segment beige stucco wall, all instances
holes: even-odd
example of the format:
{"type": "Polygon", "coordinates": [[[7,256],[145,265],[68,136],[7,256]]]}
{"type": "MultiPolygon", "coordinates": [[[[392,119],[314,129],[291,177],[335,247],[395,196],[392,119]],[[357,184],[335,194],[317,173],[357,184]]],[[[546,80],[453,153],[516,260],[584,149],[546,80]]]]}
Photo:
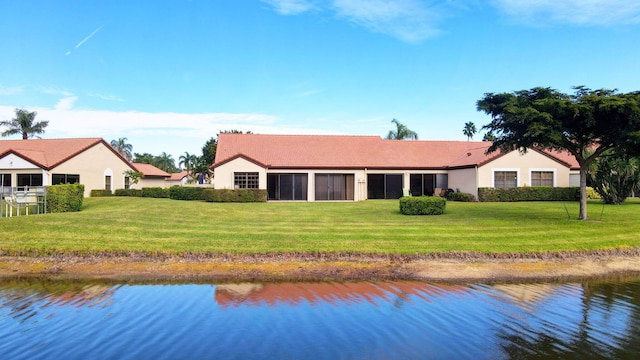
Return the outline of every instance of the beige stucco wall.
{"type": "Polygon", "coordinates": [[[155,178],[140,178],[137,184],[131,184],[131,188],[134,189],[141,189],[144,187],[159,187],[163,188],[165,187],[169,187],[170,183],[163,178],[157,178],[153,177],[155,178]]]}
{"type": "Polygon", "coordinates": [[[569,168],[546,156],[533,150],[528,150],[525,154],[518,151],[513,151],[490,162],[478,168],[478,187],[494,187],[493,177],[494,171],[517,171],[517,182],[519,187],[526,186],[531,186],[531,171],[550,171],[554,172],[554,186],[559,187],[566,187],[570,186],[569,168]]]}
{"type": "Polygon", "coordinates": [[[473,194],[477,198],[477,169],[475,168],[452,170],[450,170],[448,180],[449,188],[463,192],[473,194]]]}
{"type": "Polygon", "coordinates": [[[51,184],[51,174],[76,174],[80,175],[80,183],[85,185],[85,197],[89,196],[91,190],[98,189],[105,189],[105,175],[111,175],[111,190],[124,189],[124,172],[131,169],[128,164],[116,155],[102,143],[101,142],[81,153],[48,172],[48,180],[46,185],[51,184]]]}

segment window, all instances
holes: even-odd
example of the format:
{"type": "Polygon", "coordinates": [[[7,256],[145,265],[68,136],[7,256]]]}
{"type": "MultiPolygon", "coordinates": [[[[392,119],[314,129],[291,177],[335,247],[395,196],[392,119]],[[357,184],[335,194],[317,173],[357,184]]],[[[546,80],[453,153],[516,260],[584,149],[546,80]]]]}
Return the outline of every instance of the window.
{"type": "Polygon", "coordinates": [[[52,174],[52,185],[65,184],[72,184],[79,183],[80,181],[80,177],[79,175],[71,174],[52,174]]]}
{"type": "Polygon", "coordinates": [[[554,173],[551,171],[531,171],[531,186],[547,186],[551,187],[554,186],[554,173]]]}
{"type": "Polygon", "coordinates": [[[308,174],[269,174],[267,177],[268,200],[307,200],[308,186],[308,174]]]}
{"type": "Polygon", "coordinates": [[[11,187],[11,174],[0,174],[0,186],[5,187],[11,187]]]}
{"type": "Polygon", "coordinates": [[[315,174],[315,200],[354,200],[354,174],[315,174]]]}
{"type": "Polygon", "coordinates": [[[368,196],[369,199],[397,199],[401,197],[403,193],[403,174],[369,174],[367,178],[368,196]]]}
{"type": "Polygon", "coordinates": [[[124,189],[130,189],[130,178],[129,176],[125,176],[124,181],[124,189]]]}
{"type": "Polygon", "coordinates": [[[517,187],[517,171],[494,171],[494,188],[510,188],[517,187]]]}
{"type": "Polygon", "coordinates": [[[112,177],[110,175],[106,175],[105,178],[105,190],[110,190],[112,189],[111,180],[112,177]]]}
{"type": "Polygon", "coordinates": [[[17,186],[20,187],[25,187],[42,186],[43,184],[43,178],[42,174],[18,174],[17,177],[17,186]]]}
{"type": "Polygon", "coordinates": [[[435,182],[436,179],[435,174],[410,174],[410,191],[412,196],[434,196],[435,182]]]}
{"type": "Polygon", "coordinates": [[[235,172],[234,175],[234,187],[237,189],[253,188],[255,189],[259,188],[259,174],[256,172],[235,172]]]}

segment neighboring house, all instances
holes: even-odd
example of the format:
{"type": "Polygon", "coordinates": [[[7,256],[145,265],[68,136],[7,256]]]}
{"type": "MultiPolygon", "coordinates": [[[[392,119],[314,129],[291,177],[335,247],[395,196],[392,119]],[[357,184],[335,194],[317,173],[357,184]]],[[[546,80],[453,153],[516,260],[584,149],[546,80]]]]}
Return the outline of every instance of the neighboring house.
{"type": "Polygon", "coordinates": [[[166,186],[170,187],[173,186],[182,186],[186,185],[189,179],[189,172],[185,170],[178,173],[174,173],[170,174],[170,177],[166,179],[166,186]]]}
{"type": "Polygon", "coordinates": [[[125,171],[130,170],[137,170],[134,166],[115,150],[102,138],[77,138],[75,139],[39,139],[17,140],[0,140],[0,186],[7,188],[41,186],[53,185],[67,183],[80,183],[85,185],[85,196],[89,196],[92,189],[107,189],[112,190],[125,188],[125,171]]]}
{"type": "Polygon", "coordinates": [[[139,180],[137,184],[130,184],[128,180],[126,179],[125,188],[131,188],[154,187],[161,187],[163,188],[168,186],[167,181],[170,177],[172,175],[150,164],[138,163],[131,163],[137,170],[143,174],[143,177],[139,180]]]}
{"type": "Polygon", "coordinates": [[[397,199],[409,190],[412,195],[441,195],[448,188],[477,195],[478,187],[555,186],[562,187],[578,185],[579,168],[576,159],[566,153],[531,150],[523,153],[519,151],[486,153],[491,143],[485,142],[453,141],[413,141],[385,140],[376,136],[272,135],[244,134],[219,134],[216,158],[212,167],[215,172],[215,189],[244,188],[267,189],[269,200],[298,200],[307,201],[338,200],[397,199]]]}

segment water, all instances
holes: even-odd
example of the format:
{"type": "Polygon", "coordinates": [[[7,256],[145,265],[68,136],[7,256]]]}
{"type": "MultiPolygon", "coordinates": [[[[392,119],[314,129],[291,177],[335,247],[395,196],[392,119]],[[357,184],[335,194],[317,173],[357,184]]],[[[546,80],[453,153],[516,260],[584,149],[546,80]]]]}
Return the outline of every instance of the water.
{"type": "Polygon", "coordinates": [[[76,283],[41,281],[0,281],[0,359],[365,359],[485,359],[545,357],[610,358],[631,358],[640,356],[640,278],[577,283],[503,284],[435,284],[420,282],[388,282],[245,284],[119,284],[92,282],[76,283]]]}

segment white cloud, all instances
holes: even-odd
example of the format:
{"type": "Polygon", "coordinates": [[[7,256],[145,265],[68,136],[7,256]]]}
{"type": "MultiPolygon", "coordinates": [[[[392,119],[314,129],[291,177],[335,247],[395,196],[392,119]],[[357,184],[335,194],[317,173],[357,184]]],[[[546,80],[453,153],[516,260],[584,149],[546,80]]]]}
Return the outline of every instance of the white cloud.
{"type": "Polygon", "coordinates": [[[461,7],[453,1],[431,0],[334,0],[330,1],[286,0],[262,0],[272,6],[276,12],[286,15],[294,15],[309,11],[332,11],[338,19],[342,19],[373,32],[390,35],[406,42],[419,42],[437,35],[441,33],[439,26],[442,20],[449,15],[451,9],[461,7]]]}
{"type": "Polygon", "coordinates": [[[1,84],[0,85],[0,95],[12,95],[21,93],[24,90],[23,87],[7,87],[1,84]]]}
{"type": "Polygon", "coordinates": [[[515,21],[524,23],[528,25],[543,25],[566,24],[585,26],[612,26],[634,24],[640,23],[640,2],[633,0],[492,0],[493,5],[515,21]]]}
{"type": "Polygon", "coordinates": [[[70,110],[73,108],[73,104],[78,100],[78,96],[70,96],[60,99],[58,102],[55,106],[56,111],[57,110],[70,110]]]}

